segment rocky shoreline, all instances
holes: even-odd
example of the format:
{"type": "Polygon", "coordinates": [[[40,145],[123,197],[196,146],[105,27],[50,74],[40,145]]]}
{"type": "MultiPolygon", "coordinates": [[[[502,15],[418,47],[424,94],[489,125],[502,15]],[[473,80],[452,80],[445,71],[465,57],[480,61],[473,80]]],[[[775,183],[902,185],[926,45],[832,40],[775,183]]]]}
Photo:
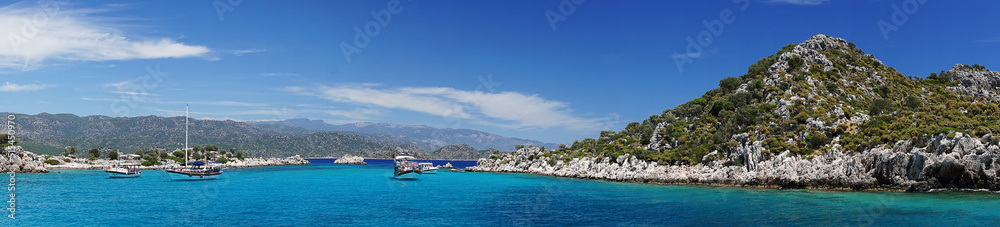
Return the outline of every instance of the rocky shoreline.
{"type": "MultiPolygon", "coordinates": [[[[231,160],[225,163],[226,168],[243,168],[267,166],[296,165],[307,165],[311,163],[296,155],[285,159],[273,158],[247,158],[239,160],[231,160]]],[[[115,161],[103,159],[93,160],[89,160],[81,158],[70,158],[71,162],[64,162],[57,165],[44,164],[45,168],[52,170],[63,169],[103,169],[113,164],[120,164],[124,162],[120,161],[115,161]]],[[[162,169],[164,164],[159,165],[145,166],[140,166],[137,168],[144,170],[155,170],[162,169]]],[[[171,167],[178,167],[180,164],[168,159],[166,166],[171,167]]]]}
{"type": "Polygon", "coordinates": [[[506,155],[478,160],[477,165],[464,170],[475,172],[501,172],[524,173],[584,179],[665,184],[685,184],[728,185],[746,187],[832,189],[864,191],[927,191],[935,189],[984,189],[994,191],[1000,190],[1000,146],[996,145],[992,134],[978,139],[957,132],[951,139],[942,134],[928,140],[926,147],[915,147],[911,141],[901,141],[892,146],[884,146],[857,153],[845,152],[837,144],[826,153],[808,157],[799,157],[786,151],[768,158],[759,141],[750,142],[742,135],[733,136],[740,144],[731,154],[732,159],[709,161],[695,165],[665,165],[640,160],[627,154],[613,159],[606,157],[591,157],[575,158],[568,162],[561,161],[561,155],[543,156],[545,151],[536,147],[525,148],[517,151],[515,155],[506,155]],[[738,161],[744,165],[724,165],[738,161]],[[555,159],[551,165],[549,159],[555,159]]]}
{"type": "Polygon", "coordinates": [[[297,155],[282,159],[276,158],[247,158],[239,160],[232,160],[224,164],[228,168],[246,168],[250,167],[271,166],[294,165],[308,165],[312,163],[300,157],[300,155],[297,155]]]}
{"type": "Polygon", "coordinates": [[[45,165],[36,154],[24,150],[19,146],[9,146],[4,149],[4,153],[0,157],[0,172],[7,173],[7,172],[24,173],[45,173],[49,172],[45,165]]]}
{"type": "MultiPolygon", "coordinates": [[[[91,160],[80,158],[74,158],[50,156],[48,160],[55,160],[59,163],[55,165],[44,163],[45,157],[24,150],[19,146],[11,146],[6,148],[3,157],[0,157],[0,171],[4,172],[29,173],[46,173],[52,170],[81,169],[104,169],[111,165],[124,163],[124,161],[103,159],[91,160]]],[[[266,166],[297,165],[307,165],[311,163],[297,155],[282,159],[276,158],[248,158],[233,160],[225,163],[226,168],[242,168],[266,166]]],[[[164,165],[143,166],[139,166],[139,169],[148,170],[162,169],[164,165]]],[[[169,167],[176,167],[180,164],[168,159],[165,164],[169,167]]]]}

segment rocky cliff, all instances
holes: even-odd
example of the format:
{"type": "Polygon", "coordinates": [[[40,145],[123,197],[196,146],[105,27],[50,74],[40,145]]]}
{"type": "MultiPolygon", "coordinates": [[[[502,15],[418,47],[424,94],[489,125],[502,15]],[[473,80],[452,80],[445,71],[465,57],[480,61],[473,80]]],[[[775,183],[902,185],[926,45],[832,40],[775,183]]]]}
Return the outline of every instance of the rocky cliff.
{"type": "MultiPolygon", "coordinates": [[[[915,147],[908,141],[902,141],[893,148],[881,147],[852,155],[841,150],[838,146],[828,153],[808,158],[796,156],[787,151],[767,160],[753,160],[742,166],[725,165],[723,161],[715,161],[691,165],[662,165],[652,162],[639,160],[634,156],[626,154],[614,158],[602,157],[590,157],[574,158],[568,162],[563,161],[561,155],[550,157],[543,156],[546,152],[535,147],[519,150],[513,155],[480,159],[475,167],[466,167],[466,171],[506,172],[527,173],[574,178],[653,183],[716,184],[747,186],[769,186],[785,188],[821,188],[867,190],[887,190],[924,191],[939,188],[967,188],[1000,190],[1000,146],[993,144],[992,136],[984,139],[975,139],[968,135],[956,134],[954,138],[940,137],[932,139],[926,147],[915,147]]],[[[758,150],[748,150],[748,155],[760,155],[758,150]]]]}
{"type": "Polygon", "coordinates": [[[4,149],[4,153],[0,157],[0,172],[7,173],[7,172],[26,173],[46,173],[49,171],[44,167],[44,163],[40,160],[41,158],[31,152],[26,151],[19,146],[9,146],[4,149]]]}

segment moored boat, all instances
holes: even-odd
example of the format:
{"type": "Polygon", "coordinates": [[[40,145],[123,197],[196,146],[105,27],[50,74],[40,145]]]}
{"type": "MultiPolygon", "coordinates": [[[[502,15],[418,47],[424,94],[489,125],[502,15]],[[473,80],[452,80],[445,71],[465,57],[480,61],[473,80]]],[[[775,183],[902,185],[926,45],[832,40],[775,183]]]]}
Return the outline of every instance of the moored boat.
{"type": "Polygon", "coordinates": [[[214,179],[223,173],[221,166],[212,164],[207,165],[201,161],[195,161],[197,162],[188,163],[184,166],[175,168],[165,168],[165,171],[171,180],[199,180],[214,179]]]}
{"type": "Polygon", "coordinates": [[[215,179],[223,173],[223,169],[221,164],[215,164],[207,165],[203,161],[187,162],[188,154],[188,136],[187,107],[186,105],[185,128],[185,162],[182,166],[174,168],[169,168],[164,163],[164,171],[171,180],[206,180],[215,179]]]}
{"type": "Polygon", "coordinates": [[[395,156],[394,159],[394,178],[399,179],[417,179],[422,172],[418,164],[409,160],[415,158],[411,156],[395,156]]]}
{"type": "Polygon", "coordinates": [[[139,165],[129,164],[123,165],[113,165],[108,167],[105,171],[109,176],[111,178],[133,178],[141,176],[141,170],[139,169],[139,165]]]}
{"type": "Polygon", "coordinates": [[[438,168],[433,166],[433,164],[428,162],[424,163],[420,163],[418,164],[420,168],[421,172],[421,174],[436,174],[438,170],[438,168]]]}

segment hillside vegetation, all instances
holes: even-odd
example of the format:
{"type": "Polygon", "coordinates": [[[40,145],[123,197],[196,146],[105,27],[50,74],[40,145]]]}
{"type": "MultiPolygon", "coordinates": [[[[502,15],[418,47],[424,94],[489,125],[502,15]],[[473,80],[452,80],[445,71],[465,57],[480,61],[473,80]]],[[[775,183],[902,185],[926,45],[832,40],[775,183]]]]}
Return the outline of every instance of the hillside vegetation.
{"type": "Polygon", "coordinates": [[[786,151],[810,159],[835,147],[849,152],[862,152],[878,146],[892,147],[899,141],[910,141],[914,147],[922,147],[936,135],[951,137],[958,133],[980,137],[1000,132],[1000,111],[999,100],[1000,74],[982,66],[958,64],[948,70],[929,74],[925,77],[904,75],[856,46],[842,39],[818,35],[800,44],[790,44],[749,66],[746,74],[722,79],[718,88],[706,92],[700,97],[654,115],[641,122],[633,122],[619,132],[603,131],[599,137],[580,140],[565,148],[543,152],[543,156],[556,158],[566,162],[579,157],[610,157],[613,162],[619,155],[630,154],[644,160],[667,164],[696,164],[713,160],[727,160],[726,165],[743,165],[743,160],[733,154],[743,144],[761,141],[763,160],[786,151]]]}

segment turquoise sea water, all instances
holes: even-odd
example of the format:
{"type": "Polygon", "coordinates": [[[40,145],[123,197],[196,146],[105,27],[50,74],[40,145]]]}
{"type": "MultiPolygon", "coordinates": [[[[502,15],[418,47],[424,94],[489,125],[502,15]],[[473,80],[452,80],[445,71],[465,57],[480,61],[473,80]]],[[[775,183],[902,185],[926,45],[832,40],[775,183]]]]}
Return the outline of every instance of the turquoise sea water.
{"type": "Polygon", "coordinates": [[[16,175],[16,219],[3,218],[2,226],[194,226],[217,225],[225,226],[404,225],[482,226],[565,225],[579,226],[748,225],[820,225],[824,226],[861,225],[977,225],[996,226],[1000,221],[1000,194],[966,192],[900,193],[833,192],[804,190],[778,190],[693,186],[653,185],[559,178],[521,174],[443,172],[435,175],[423,175],[419,180],[405,181],[392,179],[391,161],[375,160],[365,166],[324,164],[230,169],[218,180],[185,182],[171,181],[159,171],[144,171],[142,177],[133,179],[109,179],[100,170],[63,170],[59,173],[16,175]]]}

